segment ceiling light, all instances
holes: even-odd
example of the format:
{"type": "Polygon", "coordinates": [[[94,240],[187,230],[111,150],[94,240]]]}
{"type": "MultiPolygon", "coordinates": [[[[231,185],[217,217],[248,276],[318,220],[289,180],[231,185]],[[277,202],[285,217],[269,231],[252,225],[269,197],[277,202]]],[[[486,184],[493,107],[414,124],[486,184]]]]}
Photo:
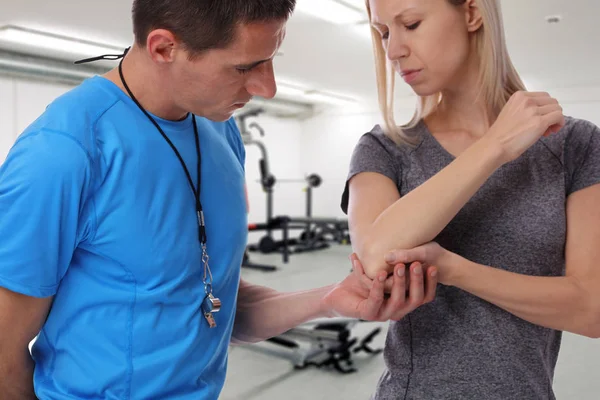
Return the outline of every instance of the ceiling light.
{"type": "Polygon", "coordinates": [[[314,90],[305,92],[305,98],[315,102],[321,103],[325,103],[335,105],[345,105],[352,104],[356,103],[356,100],[348,97],[336,94],[314,90]]]}
{"type": "Polygon", "coordinates": [[[95,76],[91,72],[45,65],[31,63],[24,61],[16,60],[0,57],[0,68],[31,73],[35,73],[43,75],[53,75],[67,76],[74,79],[85,79],[95,76]]]}
{"type": "Polygon", "coordinates": [[[66,52],[84,56],[92,56],[118,52],[119,55],[123,52],[124,48],[117,47],[69,37],[15,26],[7,25],[0,28],[0,44],[3,42],[30,47],[66,52]]]}
{"type": "Polygon", "coordinates": [[[312,89],[306,85],[285,79],[277,79],[277,97],[281,97],[298,101],[313,103],[323,103],[337,105],[346,105],[358,102],[355,99],[339,94],[326,91],[312,89]]]}
{"type": "Polygon", "coordinates": [[[307,89],[295,84],[279,81],[277,83],[277,95],[282,95],[288,97],[303,97],[307,89]]]}
{"type": "Polygon", "coordinates": [[[327,21],[337,24],[353,24],[365,20],[365,13],[360,9],[340,0],[298,0],[296,6],[296,10],[327,21]]]}
{"type": "Polygon", "coordinates": [[[336,0],[339,2],[347,4],[355,8],[357,8],[360,10],[364,10],[366,15],[366,1],[364,0],[336,0]]]}

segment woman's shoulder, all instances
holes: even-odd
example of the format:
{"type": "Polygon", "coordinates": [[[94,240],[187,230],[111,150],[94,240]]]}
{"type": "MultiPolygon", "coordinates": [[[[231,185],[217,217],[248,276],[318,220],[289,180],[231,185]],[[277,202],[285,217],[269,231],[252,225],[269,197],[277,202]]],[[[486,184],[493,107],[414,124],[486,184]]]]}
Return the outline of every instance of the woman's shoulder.
{"type": "Polygon", "coordinates": [[[401,153],[414,151],[416,147],[420,145],[424,138],[426,133],[423,122],[421,121],[411,126],[407,125],[399,126],[397,132],[386,132],[385,128],[380,124],[374,125],[371,130],[367,132],[361,137],[360,142],[366,142],[375,143],[391,152],[401,152],[401,153]],[[404,136],[409,138],[411,141],[407,141],[400,136],[400,132],[404,136]]]}
{"type": "Polygon", "coordinates": [[[600,128],[594,123],[589,120],[566,115],[565,118],[565,125],[557,132],[541,139],[542,141],[557,152],[562,153],[572,151],[578,152],[586,148],[591,144],[600,140],[600,128]]]}

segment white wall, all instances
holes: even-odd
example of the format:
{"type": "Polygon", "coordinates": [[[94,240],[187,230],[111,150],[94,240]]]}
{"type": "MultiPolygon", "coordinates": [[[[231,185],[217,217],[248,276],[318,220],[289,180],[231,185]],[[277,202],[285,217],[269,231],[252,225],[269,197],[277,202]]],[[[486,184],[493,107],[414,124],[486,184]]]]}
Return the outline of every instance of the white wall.
{"type": "Polygon", "coordinates": [[[14,107],[14,96],[13,81],[9,79],[0,77],[0,165],[5,159],[7,154],[15,139],[15,133],[14,122],[15,118],[14,107]]]}
{"type": "MultiPolygon", "coordinates": [[[[314,215],[346,218],[340,207],[341,196],[343,192],[352,153],[357,142],[362,135],[370,130],[377,124],[382,123],[379,111],[372,106],[367,107],[338,108],[305,121],[303,125],[303,143],[302,152],[308,156],[303,159],[302,169],[306,172],[316,172],[322,175],[324,179],[323,186],[315,190],[314,203],[314,215]]],[[[416,100],[412,99],[407,99],[399,103],[395,121],[402,123],[409,121],[413,113],[416,100]]]]}
{"type": "Polygon", "coordinates": [[[305,173],[319,173],[323,179],[323,184],[313,192],[313,215],[346,218],[340,207],[340,202],[346,179],[350,160],[354,147],[360,136],[372,129],[375,124],[379,123],[379,115],[371,112],[344,115],[336,113],[320,115],[304,122],[303,127],[303,133],[302,153],[306,155],[303,159],[302,168],[305,173]]]}
{"type": "Polygon", "coordinates": [[[45,83],[0,77],[0,164],[4,161],[17,136],[21,134],[23,130],[37,118],[53,100],[71,88],[70,86],[45,83]]]}
{"type": "Polygon", "coordinates": [[[44,112],[46,108],[52,101],[72,88],[72,86],[44,83],[32,81],[19,80],[15,80],[15,100],[16,124],[15,128],[18,135],[22,132],[36,119],[44,112]]]}
{"type": "MultiPolygon", "coordinates": [[[[265,137],[260,137],[257,130],[251,129],[254,138],[263,142],[267,149],[271,173],[278,179],[304,179],[301,167],[301,163],[306,154],[300,153],[302,138],[302,124],[295,120],[274,118],[262,115],[247,121],[248,125],[253,122],[257,122],[265,131],[265,137]]],[[[247,145],[246,150],[246,179],[248,187],[249,207],[250,205],[249,221],[255,223],[262,223],[266,221],[266,195],[259,182],[260,177],[259,162],[261,155],[258,147],[254,145],[247,145]]],[[[286,183],[280,182],[275,185],[273,195],[273,215],[303,216],[305,212],[305,194],[302,190],[304,186],[301,182],[295,183],[286,183]]],[[[263,236],[265,232],[252,232],[249,236],[249,242],[254,243],[263,236]]]]}

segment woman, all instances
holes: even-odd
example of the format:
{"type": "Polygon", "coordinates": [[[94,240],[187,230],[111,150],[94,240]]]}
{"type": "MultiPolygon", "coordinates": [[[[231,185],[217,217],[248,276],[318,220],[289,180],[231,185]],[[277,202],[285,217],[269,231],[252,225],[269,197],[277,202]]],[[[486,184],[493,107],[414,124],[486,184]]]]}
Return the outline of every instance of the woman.
{"type": "MultiPolygon", "coordinates": [[[[388,275],[396,264],[416,261],[437,267],[440,286],[435,300],[416,309],[401,320],[390,324],[385,352],[386,370],[380,381],[374,399],[555,399],[551,386],[563,330],[592,337],[600,336],[600,269],[594,264],[600,256],[600,129],[589,122],[563,116],[560,104],[546,93],[528,93],[509,59],[504,39],[498,0],[369,0],[367,4],[373,32],[380,100],[385,124],[362,136],[353,155],[342,207],[349,215],[353,247],[367,276],[372,279],[388,275]],[[401,129],[395,126],[392,110],[394,71],[404,78],[421,100],[413,120],[401,129]]],[[[430,277],[416,262],[414,268],[430,277]]]]}

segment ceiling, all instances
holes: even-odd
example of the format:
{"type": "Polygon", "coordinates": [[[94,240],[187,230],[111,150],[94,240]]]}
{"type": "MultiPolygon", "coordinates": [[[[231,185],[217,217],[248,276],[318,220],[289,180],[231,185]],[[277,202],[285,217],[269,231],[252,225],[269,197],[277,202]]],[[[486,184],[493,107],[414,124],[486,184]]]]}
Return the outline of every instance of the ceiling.
{"type": "MultiPolygon", "coordinates": [[[[600,3],[596,0],[501,0],[509,49],[514,62],[525,81],[534,89],[548,90],[584,86],[600,86],[600,45],[600,25],[596,17],[600,14],[600,3]],[[562,22],[555,24],[546,23],[545,16],[562,15],[562,22]]],[[[297,10],[289,22],[285,41],[281,49],[282,55],[276,58],[275,65],[277,78],[336,93],[348,95],[371,102],[375,101],[375,78],[370,40],[367,25],[336,25],[297,10]]],[[[131,1],[109,0],[98,2],[67,0],[52,2],[37,0],[22,0],[18,2],[4,2],[0,16],[0,25],[11,24],[126,47],[132,40],[130,16],[131,1]]],[[[398,97],[409,96],[410,89],[401,83],[398,97]]],[[[343,0],[360,6],[363,0],[343,0]]]]}

